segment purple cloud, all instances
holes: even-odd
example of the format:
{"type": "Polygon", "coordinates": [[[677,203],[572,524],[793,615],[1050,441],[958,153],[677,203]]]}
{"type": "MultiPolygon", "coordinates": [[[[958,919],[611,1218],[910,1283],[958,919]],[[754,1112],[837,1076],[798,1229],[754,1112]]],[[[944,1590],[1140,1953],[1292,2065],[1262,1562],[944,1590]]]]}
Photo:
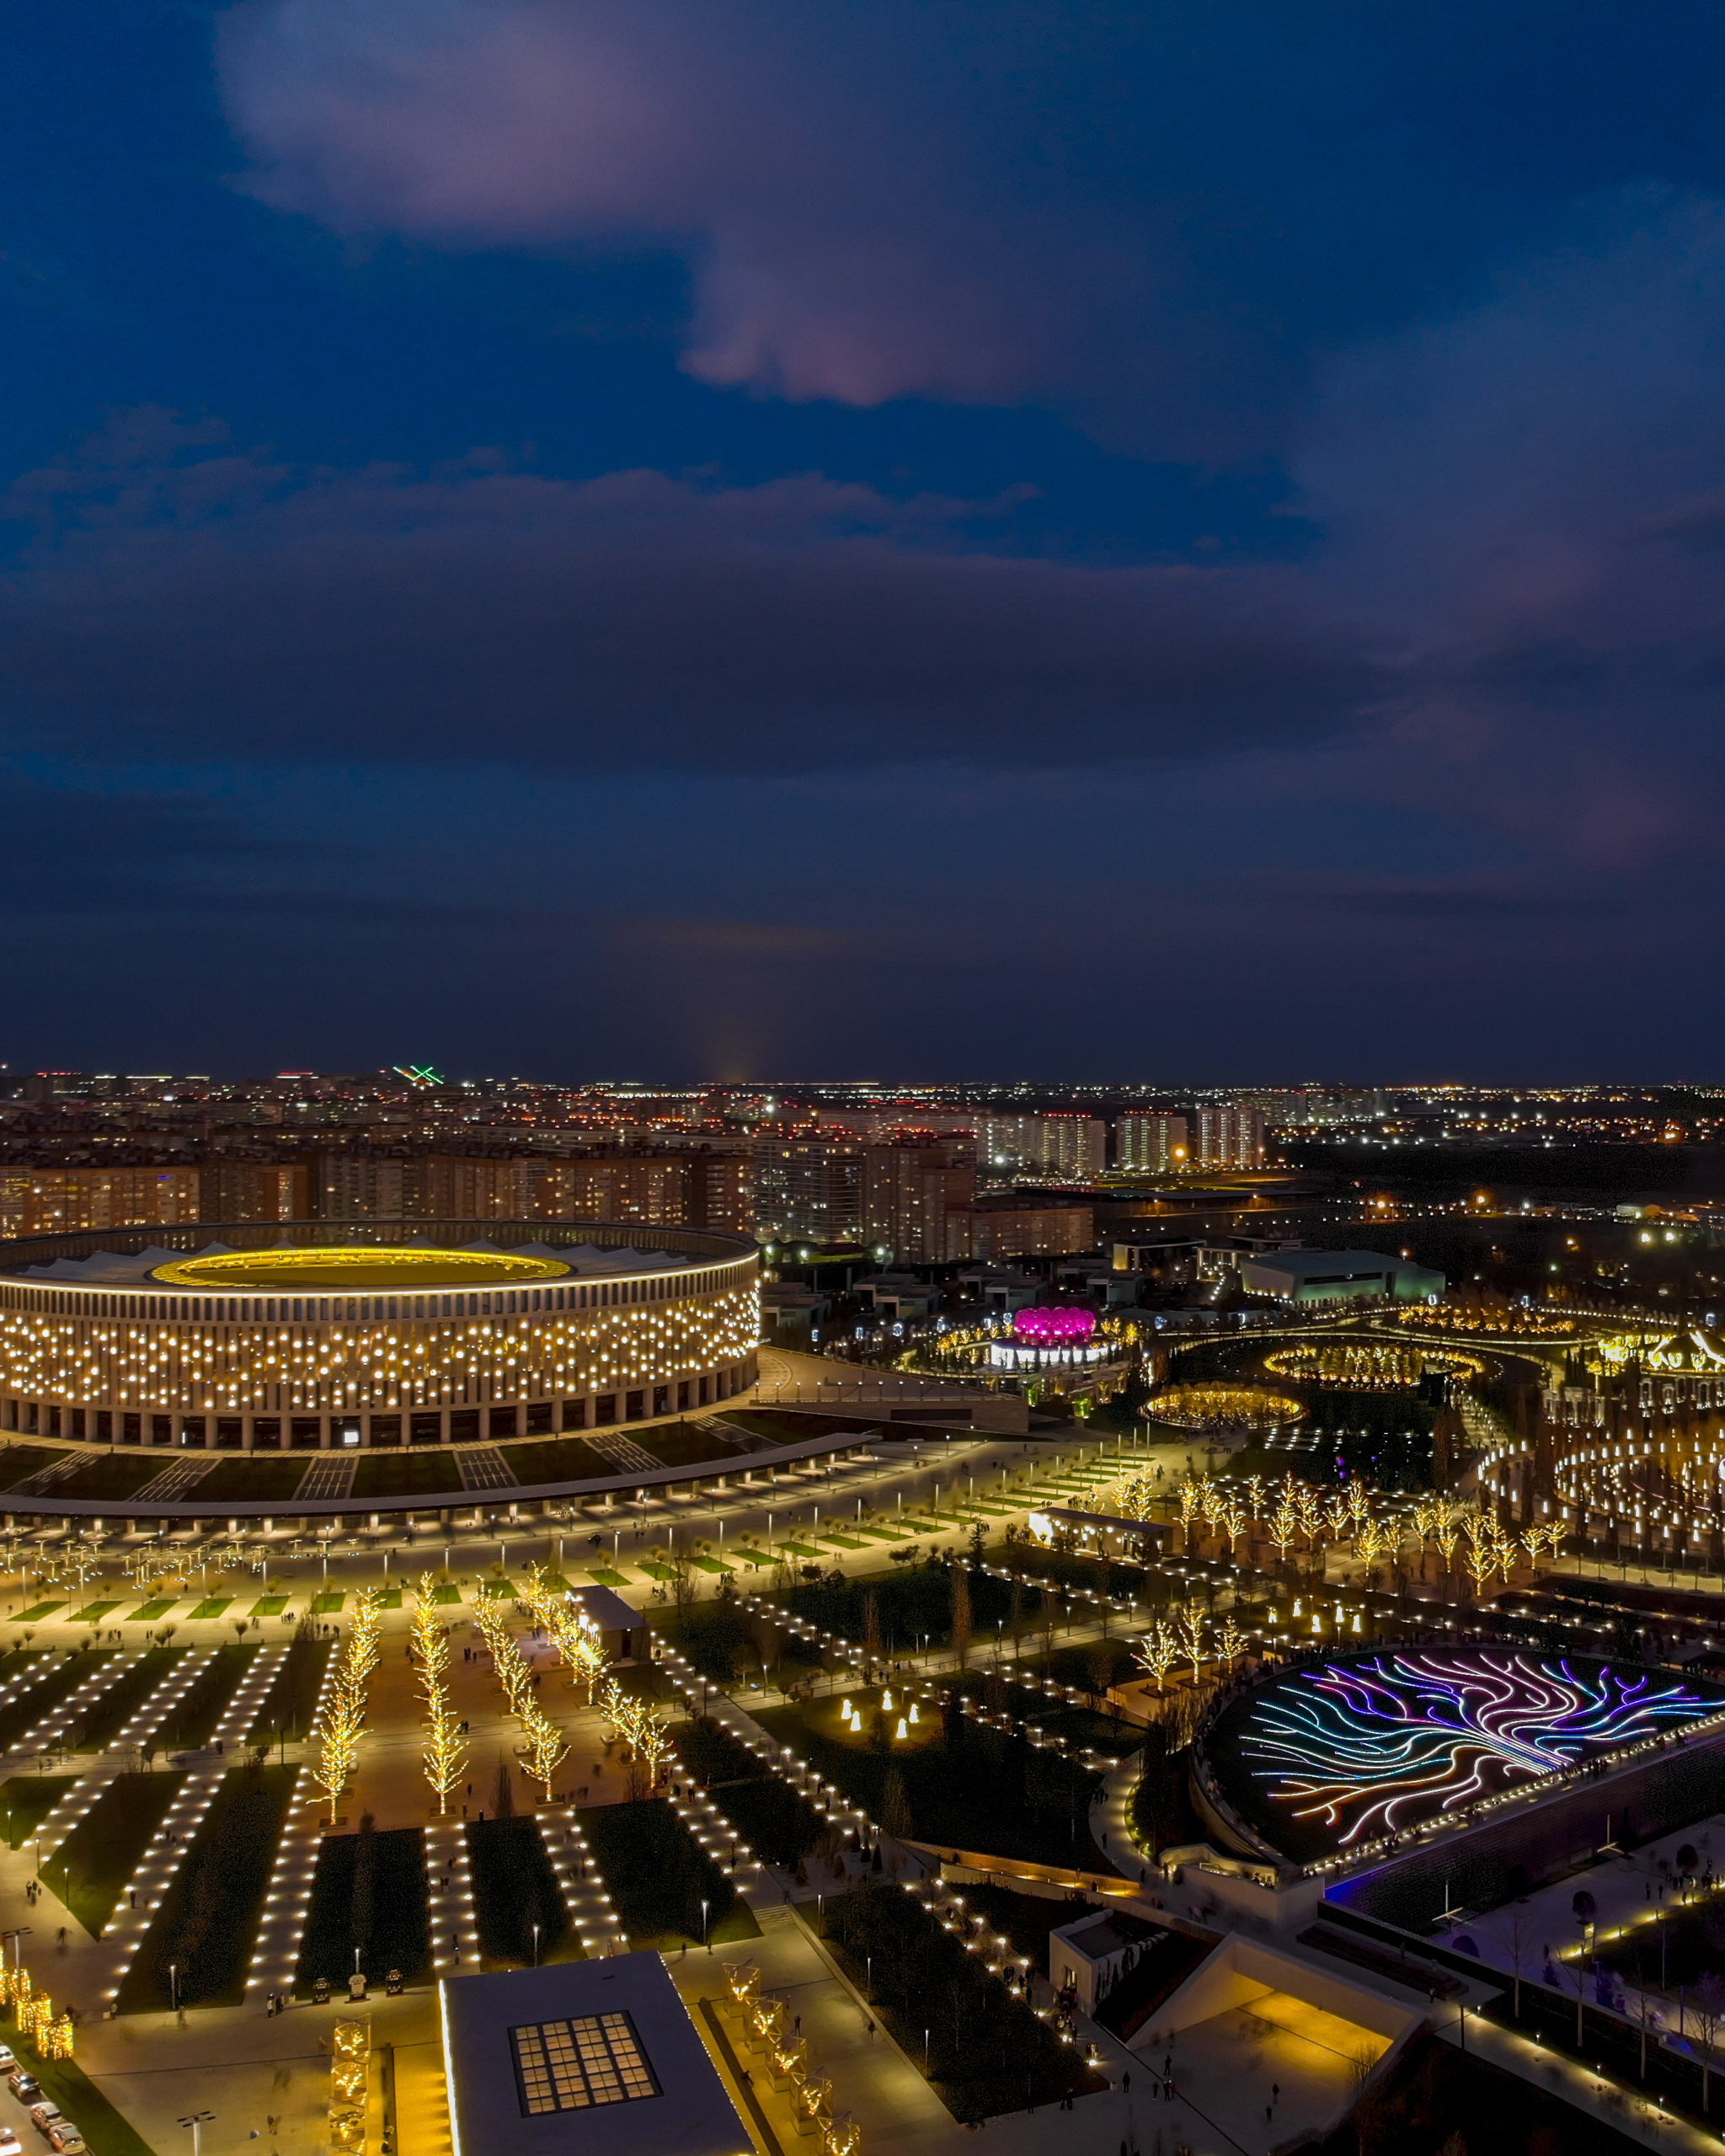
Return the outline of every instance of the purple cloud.
{"type": "Polygon", "coordinates": [[[1345,735],[1382,687],[1365,642],[1293,570],[1087,566],[996,552],[977,534],[1000,507],[924,498],[899,504],[868,488],[802,476],[749,488],[713,487],[639,470],[573,484],[478,459],[426,476],[390,468],[304,475],[178,434],[158,417],[19,480],[1,507],[37,528],[0,601],[0,654],[13,726],[60,751],[111,753],[144,736],[159,757],[393,762],[495,760],[587,770],[854,768],[908,763],[1053,765],[1210,756],[1260,742],[1345,735]]]}

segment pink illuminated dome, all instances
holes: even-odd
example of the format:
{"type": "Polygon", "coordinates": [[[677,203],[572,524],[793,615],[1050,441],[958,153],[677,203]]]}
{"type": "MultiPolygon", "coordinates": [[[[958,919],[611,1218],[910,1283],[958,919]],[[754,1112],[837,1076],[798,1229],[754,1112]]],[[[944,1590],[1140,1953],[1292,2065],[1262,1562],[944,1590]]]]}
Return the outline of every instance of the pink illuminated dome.
{"type": "Polygon", "coordinates": [[[1076,1345],[1088,1340],[1096,1330],[1096,1318],[1091,1311],[1075,1308],[1031,1308],[1019,1311],[1014,1317],[1013,1328],[1015,1338],[1028,1347],[1040,1348],[1076,1345]]]}

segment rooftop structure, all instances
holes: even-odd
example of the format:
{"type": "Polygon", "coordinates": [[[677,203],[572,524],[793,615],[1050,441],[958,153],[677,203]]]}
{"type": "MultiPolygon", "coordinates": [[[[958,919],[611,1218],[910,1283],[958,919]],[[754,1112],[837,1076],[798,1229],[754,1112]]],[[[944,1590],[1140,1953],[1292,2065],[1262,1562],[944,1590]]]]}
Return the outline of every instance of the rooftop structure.
{"type": "Polygon", "coordinates": [[[446,2072],[456,2156],[753,2156],[750,2137],[659,1954],[643,1952],[534,1969],[446,1979],[440,1987],[446,2072]]]}

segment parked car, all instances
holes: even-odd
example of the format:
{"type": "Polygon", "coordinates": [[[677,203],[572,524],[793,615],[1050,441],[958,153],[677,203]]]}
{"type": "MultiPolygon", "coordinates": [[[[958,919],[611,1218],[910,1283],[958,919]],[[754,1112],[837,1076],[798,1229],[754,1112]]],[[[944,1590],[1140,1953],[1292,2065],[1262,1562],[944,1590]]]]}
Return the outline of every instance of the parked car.
{"type": "Polygon", "coordinates": [[[39,2132],[45,2135],[63,2118],[59,2108],[52,2100],[44,2099],[33,2104],[29,2109],[30,2118],[39,2132]]]}
{"type": "Polygon", "coordinates": [[[12,2049],[4,2044],[0,2044],[0,2074],[9,2073],[18,2062],[12,2049]]]}
{"type": "Polygon", "coordinates": [[[80,2131],[75,2124],[62,2117],[50,2126],[46,2137],[52,2149],[56,2152],[56,2156],[83,2156],[87,2147],[80,2131]]]}
{"type": "Polygon", "coordinates": [[[40,2100],[41,2094],[40,2086],[34,2076],[22,2064],[15,2064],[7,2077],[13,2094],[27,2105],[40,2100]]]}
{"type": "Polygon", "coordinates": [[[22,2156],[22,2144],[15,2131],[8,2125],[0,2125],[0,2156],[22,2156]]]}

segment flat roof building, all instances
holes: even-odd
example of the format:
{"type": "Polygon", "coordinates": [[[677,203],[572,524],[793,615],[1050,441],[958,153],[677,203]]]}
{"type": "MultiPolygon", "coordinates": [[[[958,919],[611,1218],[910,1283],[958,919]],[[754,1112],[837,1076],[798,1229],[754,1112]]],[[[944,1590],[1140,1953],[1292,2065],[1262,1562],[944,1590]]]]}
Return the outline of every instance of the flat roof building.
{"type": "Polygon", "coordinates": [[[1436,1301],[1447,1286],[1444,1274],[1401,1259],[1375,1252],[1295,1249],[1242,1257],[1238,1270],[1246,1292],[1301,1304],[1350,1299],[1436,1301]]]}
{"type": "Polygon", "coordinates": [[[643,1952],[521,1971],[445,1979],[439,1986],[446,2072],[455,2156],[752,2156],[751,2139],[659,1954],[643,1952]]]}

